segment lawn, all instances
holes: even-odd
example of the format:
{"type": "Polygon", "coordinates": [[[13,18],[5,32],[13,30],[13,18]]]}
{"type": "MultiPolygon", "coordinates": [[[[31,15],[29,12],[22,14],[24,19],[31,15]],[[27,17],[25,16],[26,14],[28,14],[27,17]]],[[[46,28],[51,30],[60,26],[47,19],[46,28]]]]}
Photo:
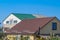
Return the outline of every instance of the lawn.
{"type": "Polygon", "coordinates": [[[60,40],[60,37],[57,38],[56,36],[55,38],[45,39],[48,40],[60,40]]]}
{"type": "Polygon", "coordinates": [[[60,37],[55,37],[45,38],[41,37],[41,38],[37,40],[60,40],[60,37]]]}

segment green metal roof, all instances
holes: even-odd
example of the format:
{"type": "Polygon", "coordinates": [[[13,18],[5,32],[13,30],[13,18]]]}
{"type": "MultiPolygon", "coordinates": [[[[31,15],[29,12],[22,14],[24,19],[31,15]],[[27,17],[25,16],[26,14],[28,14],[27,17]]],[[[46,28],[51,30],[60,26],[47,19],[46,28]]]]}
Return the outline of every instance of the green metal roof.
{"type": "Polygon", "coordinates": [[[20,19],[22,20],[25,19],[30,19],[37,18],[31,14],[21,14],[13,13],[13,15],[14,15],[20,19]]]}

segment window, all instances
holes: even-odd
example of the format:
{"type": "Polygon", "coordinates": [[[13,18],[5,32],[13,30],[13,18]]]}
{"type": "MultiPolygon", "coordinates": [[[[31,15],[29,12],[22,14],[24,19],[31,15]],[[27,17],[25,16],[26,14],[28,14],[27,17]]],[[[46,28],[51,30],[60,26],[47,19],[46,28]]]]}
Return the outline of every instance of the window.
{"type": "Polygon", "coordinates": [[[9,21],[6,21],[7,24],[9,24],[9,21]]]}
{"type": "Polygon", "coordinates": [[[14,20],[14,23],[17,23],[17,20],[14,20]]]}
{"type": "Polygon", "coordinates": [[[25,39],[23,40],[29,40],[30,39],[29,36],[27,36],[23,38],[25,39]]]}
{"type": "Polygon", "coordinates": [[[30,40],[30,39],[29,35],[24,35],[26,36],[21,35],[20,37],[22,38],[19,40],[30,40]]]}
{"type": "Polygon", "coordinates": [[[52,30],[57,30],[57,24],[58,23],[54,22],[52,24],[52,30]]]}

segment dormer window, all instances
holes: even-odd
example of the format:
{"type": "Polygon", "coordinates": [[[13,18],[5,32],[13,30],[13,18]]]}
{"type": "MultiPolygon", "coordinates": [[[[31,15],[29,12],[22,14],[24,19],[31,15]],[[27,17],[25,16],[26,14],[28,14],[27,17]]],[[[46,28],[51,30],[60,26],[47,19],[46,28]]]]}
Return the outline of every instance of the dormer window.
{"type": "Polygon", "coordinates": [[[17,20],[14,20],[14,23],[17,23],[17,20]]]}
{"type": "Polygon", "coordinates": [[[7,24],[9,24],[9,21],[6,21],[7,24]]]}

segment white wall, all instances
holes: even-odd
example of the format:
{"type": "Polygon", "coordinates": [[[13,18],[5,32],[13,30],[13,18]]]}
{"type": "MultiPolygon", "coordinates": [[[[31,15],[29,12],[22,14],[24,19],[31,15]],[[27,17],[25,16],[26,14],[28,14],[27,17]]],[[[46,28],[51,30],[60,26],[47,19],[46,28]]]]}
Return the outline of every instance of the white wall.
{"type": "Polygon", "coordinates": [[[11,14],[4,20],[3,25],[3,27],[10,27],[11,25],[11,27],[15,25],[21,21],[21,20],[14,15],[12,14],[11,14]],[[7,24],[6,21],[11,21],[9,20],[13,20],[13,22],[11,24],[7,24]],[[17,23],[14,23],[14,19],[15,20],[17,20],[17,23]]]}

